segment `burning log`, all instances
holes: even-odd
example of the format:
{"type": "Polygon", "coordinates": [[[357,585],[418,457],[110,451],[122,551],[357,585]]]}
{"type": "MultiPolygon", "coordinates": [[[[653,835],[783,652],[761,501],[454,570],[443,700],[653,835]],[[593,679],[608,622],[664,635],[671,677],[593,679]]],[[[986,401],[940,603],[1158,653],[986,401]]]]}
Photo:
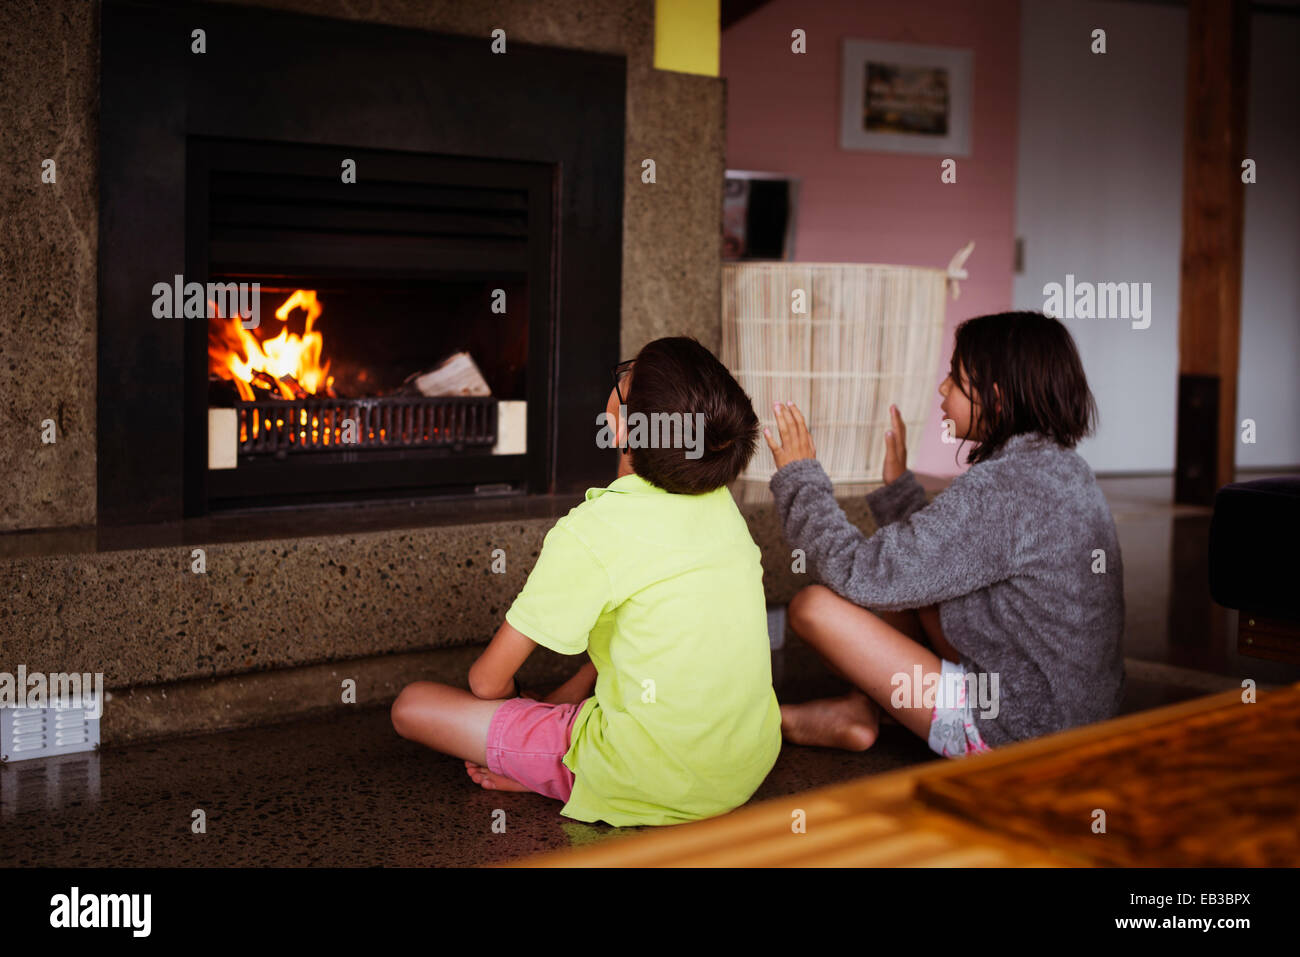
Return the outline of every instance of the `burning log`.
{"type": "Polygon", "coordinates": [[[269,392],[276,397],[285,397],[278,384],[279,380],[267,373],[260,371],[252,371],[249,383],[254,389],[258,389],[269,392]]]}
{"type": "MultiPolygon", "coordinates": [[[[282,375],[279,381],[288,387],[293,393],[293,398],[298,399],[304,399],[309,397],[313,394],[306,389],[291,375],[282,375]]],[[[335,397],[332,387],[322,390],[327,397],[335,397]]]]}
{"type": "Polygon", "coordinates": [[[255,401],[288,401],[280,388],[272,386],[263,381],[257,384],[241,383],[245,388],[241,391],[233,380],[209,376],[208,408],[235,408],[240,402],[255,401]]]}

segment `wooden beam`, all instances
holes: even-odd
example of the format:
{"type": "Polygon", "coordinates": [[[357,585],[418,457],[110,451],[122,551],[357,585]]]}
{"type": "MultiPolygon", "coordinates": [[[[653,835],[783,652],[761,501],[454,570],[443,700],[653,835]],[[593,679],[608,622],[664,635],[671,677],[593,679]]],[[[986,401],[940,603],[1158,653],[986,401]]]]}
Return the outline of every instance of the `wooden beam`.
{"type": "Polygon", "coordinates": [[[1175,501],[1182,504],[1211,504],[1218,488],[1233,481],[1238,430],[1236,402],[1239,354],[1244,188],[1241,165],[1245,157],[1249,44],[1249,0],[1190,0],[1184,158],[1183,219],[1179,321],[1179,369],[1175,501]]]}

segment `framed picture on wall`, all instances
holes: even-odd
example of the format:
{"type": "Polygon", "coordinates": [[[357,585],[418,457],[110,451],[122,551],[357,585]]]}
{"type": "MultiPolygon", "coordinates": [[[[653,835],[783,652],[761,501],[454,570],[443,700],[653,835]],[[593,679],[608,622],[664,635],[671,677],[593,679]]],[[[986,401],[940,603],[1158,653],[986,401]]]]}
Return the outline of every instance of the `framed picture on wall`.
{"type": "Polygon", "coordinates": [[[846,39],[842,42],[841,149],[936,154],[953,157],[969,157],[972,139],[972,90],[973,56],[972,50],[846,39]]]}

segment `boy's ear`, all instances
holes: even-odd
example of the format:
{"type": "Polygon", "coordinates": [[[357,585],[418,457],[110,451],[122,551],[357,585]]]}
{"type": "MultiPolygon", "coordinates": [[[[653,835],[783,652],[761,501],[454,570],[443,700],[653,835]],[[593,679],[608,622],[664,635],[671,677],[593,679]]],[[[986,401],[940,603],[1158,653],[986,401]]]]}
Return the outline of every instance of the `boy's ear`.
{"type": "Polygon", "coordinates": [[[620,406],[618,412],[616,434],[617,447],[622,450],[627,440],[628,432],[628,426],[625,414],[626,406],[620,406]]]}

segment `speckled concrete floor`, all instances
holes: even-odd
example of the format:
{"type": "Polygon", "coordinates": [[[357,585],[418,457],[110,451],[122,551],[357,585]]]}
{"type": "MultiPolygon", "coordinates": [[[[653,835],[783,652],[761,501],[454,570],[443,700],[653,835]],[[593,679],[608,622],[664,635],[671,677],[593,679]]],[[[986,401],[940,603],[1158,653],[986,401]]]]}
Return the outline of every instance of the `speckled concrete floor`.
{"type": "MultiPolygon", "coordinates": [[[[449,866],[487,864],[636,832],[569,821],[558,814],[559,804],[539,795],[488,793],[471,784],[459,760],[437,755],[396,736],[384,708],[347,712],[325,719],[105,750],[99,753],[0,766],[0,865],[35,866],[449,866]],[[198,809],[206,816],[206,833],[192,833],[192,822],[198,809]],[[492,830],[495,810],[505,810],[505,833],[492,830]]],[[[1170,508],[1166,479],[1103,480],[1122,540],[1128,601],[1126,713],[1145,710],[1230,687],[1247,675],[1267,684],[1300,680],[1300,668],[1236,655],[1235,614],[1212,604],[1205,583],[1206,511],[1170,508]]],[[[787,746],[754,801],[764,800],[937,758],[900,726],[886,725],[876,746],[861,754],[787,746]]],[[[795,639],[774,655],[774,681],[781,701],[796,701],[844,691],[809,649],[795,639]]]]}
{"type": "MultiPolygon", "coordinates": [[[[371,709],[325,719],[106,750],[98,754],[12,764],[0,769],[0,846],[5,864],[20,866],[463,866],[499,862],[544,850],[580,845],[635,832],[571,821],[558,815],[560,804],[540,795],[484,792],[469,780],[460,761],[433,753],[394,735],[385,709],[371,709]],[[505,810],[505,834],[492,830],[495,810],[505,810]],[[192,822],[199,809],[205,815],[206,833],[193,833],[192,822]]],[[[790,795],[815,787],[934,759],[924,744],[897,725],[886,725],[877,744],[864,754],[787,746],[754,801],[790,795]]],[[[806,647],[793,643],[776,655],[779,693],[784,701],[840,692],[844,686],[823,671],[806,647]]],[[[1202,693],[1165,682],[1131,679],[1126,710],[1141,710],[1202,693]]]]}
{"type": "MultiPolygon", "coordinates": [[[[460,761],[431,752],[394,734],[386,709],[371,709],[324,719],[105,750],[93,757],[75,756],[0,767],[0,840],[5,864],[24,866],[292,866],[305,865],[394,866],[479,865],[634,832],[572,821],[559,815],[560,804],[540,795],[484,792],[469,780],[460,761]],[[192,833],[191,824],[196,809],[206,815],[206,833],[192,833]],[[506,833],[493,833],[495,810],[505,810],[506,833]]],[[[861,755],[788,746],[754,800],[773,797],[933,758],[925,745],[897,726],[888,726],[876,746],[861,755]]],[[[807,647],[794,643],[775,655],[783,696],[803,697],[842,690],[842,685],[819,667],[807,647]]]]}

